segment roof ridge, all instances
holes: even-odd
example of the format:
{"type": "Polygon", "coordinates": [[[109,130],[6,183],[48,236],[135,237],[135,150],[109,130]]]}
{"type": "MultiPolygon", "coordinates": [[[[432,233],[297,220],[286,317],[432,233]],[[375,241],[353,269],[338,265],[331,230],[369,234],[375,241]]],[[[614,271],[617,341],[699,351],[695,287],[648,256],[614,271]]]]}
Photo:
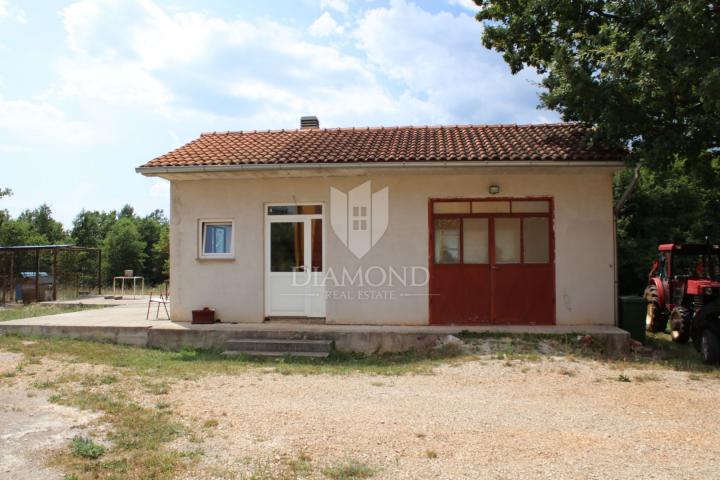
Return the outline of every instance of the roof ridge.
{"type": "Polygon", "coordinates": [[[515,123],[483,124],[417,125],[405,125],[387,126],[383,125],[358,127],[359,126],[347,127],[326,127],[322,128],[290,129],[285,128],[279,129],[210,131],[202,132],[200,136],[219,135],[231,135],[254,134],[312,132],[354,131],[371,130],[390,130],[411,129],[415,130],[432,129],[477,128],[537,128],[577,126],[583,126],[582,122],[546,122],[544,123],[529,123],[519,124],[515,123]]]}

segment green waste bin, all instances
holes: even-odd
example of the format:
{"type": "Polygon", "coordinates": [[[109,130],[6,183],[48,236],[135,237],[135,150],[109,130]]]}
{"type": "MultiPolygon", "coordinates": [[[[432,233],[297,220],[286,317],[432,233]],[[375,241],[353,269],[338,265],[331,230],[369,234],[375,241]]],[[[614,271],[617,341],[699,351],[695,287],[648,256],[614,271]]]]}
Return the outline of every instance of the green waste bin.
{"type": "Polygon", "coordinates": [[[628,331],[633,339],[644,343],[646,327],[645,323],[646,309],[646,302],[641,296],[619,296],[619,327],[624,330],[628,331]]]}

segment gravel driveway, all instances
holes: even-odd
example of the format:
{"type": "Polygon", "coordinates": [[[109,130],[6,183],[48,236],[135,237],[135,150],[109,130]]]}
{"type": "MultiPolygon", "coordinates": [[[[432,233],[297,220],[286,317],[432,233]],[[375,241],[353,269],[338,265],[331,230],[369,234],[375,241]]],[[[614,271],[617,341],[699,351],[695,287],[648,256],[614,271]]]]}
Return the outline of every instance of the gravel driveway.
{"type": "MultiPolygon", "coordinates": [[[[355,373],[349,374],[282,375],[271,368],[254,368],[231,375],[208,374],[192,380],[168,379],[167,389],[147,389],[147,378],[121,385],[129,396],[148,408],[161,408],[191,430],[172,442],[175,450],[198,452],[197,461],[183,474],[186,479],[222,479],[367,478],[333,475],[332,469],[349,463],[362,466],[376,479],[628,479],[716,479],[720,470],[720,437],[717,426],[720,378],[712,374],[698,374],[659,368],[635,369],[625,365],[547,355],[508,360],[489,353],[478,360],[441,365],[430,374],[387,376],[355,373]]],[[[33,388],[31,382],[72,372],[109,372],[107,367],[44,360],[0,388],[0,478],[62,478],[59,473],[43,467],[43,455],[51,449],[67,448],[67,441],[94,417],[76,409],[48,404],[44,392],[33,388]]],[[[9,372],[21,357],[0,352],[0,371],[9,372]]],[[[116,371],[121,382],[129,372],[116,371]]],[[[93,388],[118,388],[112,384],[93,388]]]]}
{"type": "Polygon", "coordinates": [[[621,373],[631,381],[620,381],[620,371],[589,360],[547,359],[532,363],[489,360],[442,367],[433,374],[383,377],[364,375],[336,376],[285,376],[273,373],[211,378],[175,385],[166,399],[182,416],[218,424],[201,445],[206,453],[192,478],[233,478],[265,464],[272,465],[285,458],[306,457],[318,468],[345,460],[355,460],[377,469],[376,478],[398,479],[559,478],[668,478],[718,478],[720,467],[720,435],[716,427],[720,381],[668,370],[626,370],[621,373]]]}

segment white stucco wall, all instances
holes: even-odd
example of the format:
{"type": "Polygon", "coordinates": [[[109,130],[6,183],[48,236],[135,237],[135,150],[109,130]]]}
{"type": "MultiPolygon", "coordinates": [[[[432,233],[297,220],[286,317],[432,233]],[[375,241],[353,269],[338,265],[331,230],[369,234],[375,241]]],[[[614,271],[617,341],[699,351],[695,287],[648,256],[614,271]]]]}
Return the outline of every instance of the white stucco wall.
{"type": "MultiPolygon", "coordinates": [[[[189,322],[192,309],[208,306],[216,309],[217,316],[225,322],[262,322],[264,317],[264,204],[271,203],[323,202],[325,206],[326,265],[338,271],[373,266],[428,266],[428,199],[448,197],[488,197],[489,184],[500,184],[502,197],[548,196],[554,198],[555,214],[554,222],[556,262],[556,324],[614,324],[614,267],[611,168],[566,168],[544,167],[532,169],[483,169],[410,173],[406,171],[358,171],[336,176],[323,172],[297,178],[275,175],[228,175],[224,178],[173,179],[171,183],[171,228],[170,283],[173,319],[189,322]],[[347,191],[370,179],[373,192],[389,186],[389,225],[384,235],[368,254],[359,260],[340,242],[330,227],[329,206],[330,186],[347,191]],[[198,220],[219,218],[234,220],[235,259],[231,260],[198,260],[198,220]]],[[[340,324],[428,324],[427,286],[397,290],[401,292],[422,295],[396,296],[391,300],[328,299],[326,322],[340,324]]]]}

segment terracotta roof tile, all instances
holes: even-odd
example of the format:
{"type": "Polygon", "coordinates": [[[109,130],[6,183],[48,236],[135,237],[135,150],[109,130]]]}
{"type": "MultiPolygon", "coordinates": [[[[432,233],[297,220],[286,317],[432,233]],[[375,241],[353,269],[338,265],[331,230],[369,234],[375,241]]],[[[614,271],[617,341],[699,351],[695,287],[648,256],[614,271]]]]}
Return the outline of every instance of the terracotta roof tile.
{"type": "Polygon", "coordinates": [[[533,125],[473,125],[463,126],[319,129],[204,133],[197,139],[149,162],[142,167],[197,166],[211,165],[292,164],[317,163],[331,164],[367,162],[412,162],[441,161],[453,162],[474,161],[618,161],[625,152],[621,149],[589,149],[587,143],[588,127],[575,123],[533,125]]]}

